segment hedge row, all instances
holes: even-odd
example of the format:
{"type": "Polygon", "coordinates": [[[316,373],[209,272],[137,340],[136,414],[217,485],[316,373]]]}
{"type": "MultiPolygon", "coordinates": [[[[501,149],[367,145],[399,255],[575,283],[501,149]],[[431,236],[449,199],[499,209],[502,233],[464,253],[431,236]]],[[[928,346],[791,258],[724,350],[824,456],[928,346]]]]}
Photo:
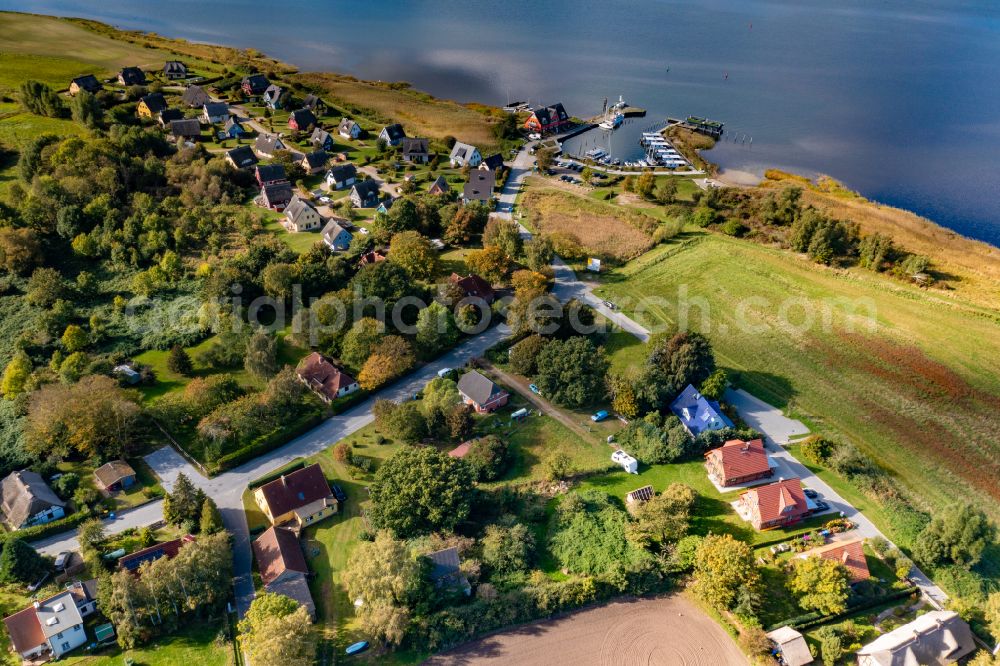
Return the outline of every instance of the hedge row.
{"type": "Polygon", "coordinates": [[[325,412],[316,412],[291,427],[281,427],[269,434],[260,437],[241,448],[222,456],[213,463],[211,470],[212,475],[231,469],[260,455],[280,447],[323,422],[327,418],[325,412]]]}
{"type": "Polygon", "coordinates": [[[88,508],[72,514],[66,517],[44,524],[17,530],[13,532],[0,532],[0,545],[14,537],[29,542],[35,541],[76,528],[85,521],[95,516],[88,508]]]}
{"type": "Polygon", "coordinates": [[[907,597],[918,591],[918,587],[910,587],[885,595],[870,597],[856,597],[848,600],[847,609],[840,613],[825,615],[815,612],[789,618],[773,624],[767,628],[768,632],[784,626],[788,626],[798,630],[807,629],[836,620],[869,608],[907,597]]]}

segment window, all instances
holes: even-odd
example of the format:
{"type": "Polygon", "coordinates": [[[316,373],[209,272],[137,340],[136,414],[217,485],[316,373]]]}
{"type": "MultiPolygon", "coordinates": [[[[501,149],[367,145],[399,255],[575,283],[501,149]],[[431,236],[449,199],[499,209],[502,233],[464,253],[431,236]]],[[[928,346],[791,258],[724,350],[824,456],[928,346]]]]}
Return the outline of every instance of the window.
{"type": "Polygon", "coordinates": [[[70,649],[70,645],[68,642],[64,642],[62,645],[62,651],[64,652],[69,650],[70,649]]]}
{"type": "Polygon", "coordinates": [[[64,638],[63,637],[63,632],[59,632],[56,636],[56,640],[64,638]]]}

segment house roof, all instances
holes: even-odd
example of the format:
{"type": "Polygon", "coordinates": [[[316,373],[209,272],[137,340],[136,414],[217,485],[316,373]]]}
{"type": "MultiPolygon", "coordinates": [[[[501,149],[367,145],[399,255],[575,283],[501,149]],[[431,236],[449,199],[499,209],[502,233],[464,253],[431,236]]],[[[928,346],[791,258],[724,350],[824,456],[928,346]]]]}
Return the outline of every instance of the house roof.
{"type": "Polygon", "coordinates": [[[310,141],[314,143],[323,144],[328,140],[332,138],[329,132],[319,127],[315,127],[310,137],[310,141]]]}
{"type": "Polygon", "coordinates": [[[358,265],[361,267],[377,263],[386,260],[386,256],[381,252],[375,250],[364,253],[359,259],[358,265]]]}
{"type": "Polygon", "coordinates": [[[310,202],[295,193],[286,208],[284,212],[288,220],[295,223],[304,215],[312,212],[316,212],[310,202]]]}
{"type": "Polygon", "coordinates": [[[629,492],[626,495],[626,502],[644,502],[650,500],[656,495],[652,485],[647,485],[629,492]]]}
{"type": "Polygon", "coordinates": [[[307,127],[310,125],[315,125],[317,121],[316,117],[310,109],[304,108],[293,111],[290,115],[290,121],[294,119],[296,126],[302,129],[307,127]]]}
{"type": "Polygon", "coordinates": [[[782,661],[786,666],[804,666],[814,661],[803,635],[791,627],[785,626],[770,632],[766,634],[781,651],[782,661]]]}
{"type": "Polygon", "coordinates": [[[801,555],[803,559],[807,557],[816,556],[843,564],[850,574],[850,580],[852,584],[871,578],[863,548],[863,540],[857,538],[843,541],[835,541],[824,546],[807,551],[801,555]]]}
{"type": "Polygon", "coordinates": [[[460,393],[477,404],[482,405],[486,404],[496,397],[504,393],[502,389],[485,376],[474,369],[461,377],[458,383],[457,387],[460,393]]]}
{"type": "Polygon", "coordinates": [[[239,167],[246,167],[257,163],[258,159],[249,146],[245,145],[227,151],[227,155],[233,163],[239,167]]]}
{"type": "Polygon", "coordinates": [[[460,572],[460,560],[457,548],[451,547],[428,554],[427,556],[431,561],[433,565],[431,575],[432,579],[437,580],[460,572]]]}
{"type": "Polygon", "coordinates": [[[319,150],[304,155],[304,159],[310,169],[318,169],[323,167],[329,160],[329,155],[323,150],[319,150]]]}
{"type": "Polygon", "coordinates": [[[281,201],[290,201],[293,195],[291,184],[286,181],[280,181],[278,182],[265,184],[262,188],[262,193],[264,197],[268,202],[281,201]]]}
{"type": "Polygon", "coordinates": [[[338,126],[338,132],[350,132],[357,123],[351,119],[347,118],[342,118],[342,119],[338,126]]]}
{"type": "Polygon", "coordinates": [[[467,200],[474,200],[486,202],[490,201],[495,183],[495,175],[492,170],[476,170],[470,171],[469,180],[464,186],[463,191],[463,197],[467,200]]]}
{"type": "Polygon", "coordinates": [[[468,161],[476,151],[477,149],[472,145],[460,142],[456,142],[453,147],[450,156],[452,160],[468,161]]]}
{"type": "Polygon", "coordinates": [[[210,117],[229,115],[229,105],[225,102],[208,102],[203,105],[203,110],[206,115],[210,117]]]}
{"type": "Polygon", "coordinates": [[[357,176],[357,171],[355,166],[350,163],[344,164],[332,167],[328,172],[327,177],[332,179],[338,182],[342,182],[357,176]]]}
{"type": "Polygon", "coordinates": [[[446,192],[450,191],[450,187],[446,179],[442,176],[438,176],[434,181],[429,188],[429,191],[434,192],[446,193],[446,192]]]}
{"type": "Polygon", "coordinates": [[[503,158],[501,154],[497,153],[485,158],[481,164],[480,168],[484,167],[494,171],[504,166],[503,158]]]}
{"type": "Polygon", "coordinates": [[[488,282],[477,274],[473,274],[463,277],[453,272],[449,278],[449,282],[457,286],[468,297],[478,297],[488,301],[494,298],[494,291],[488,282]]]}
{"type": "Polygon", "coordinates": [[[244,78],[242,82],[244,85],[249,84],[251,91],[255,94],[259,94],[268,88],[270,84],[269,80],[262,74],[253,74],[244,78]]]}
{"type": "Polygon", "coordinates": [[[287,180],[285,168],[282,164],[269,164],[265,165],[258,165],[256,168],[256,175],[259,182],[270,182],[283,181],[287,180]]]}
{"type": "Polygon", "coordinates": [[[167,108],[167,103],[162,93],[151,93],[142,97],[141,100],[153,115],[167,108]]]}
{"type": "Polygon", "coordinates": [[[256,140],[254,146],[257,151],[264,154],[271,155],[280,150],[286,149],[286,146],[279,136],[275,134],[259,134],[256,140]]]}
{"type": "Polygon", "coordinates": [[[82,624],[83,620],[76,603],[74,596],[70,591],[66,590],[55,595],[39,603],[37,608],[33,608],[42,631],[46,639],[57,635],[78,624],[82,624]]]}
{"type": "Polygon", "coordinates": [[[36,610],[32,605],[3,619],[14,650],[19,653],[27,652],[46,642],[46,637],[39,622],[36,610]]]}
{"type": "Polygon", "coordinates": [[[533,115],[543,126],[555,123],[568,121],[569,117],[564,108],[562,103],[558,103],[551,105],[537,108],[533,110],[533,115]]]}
{"type": "Polygon", "coordinates": [[[315,617],[315,606],[306,578],[306,574],[296,571],[295,570],[294,575],[285,576],[265,586],[267,591],[273,593],[285,596],[297,602],[306,608],[311,617],[315,617]]]}
{"type": "Polygon", "coordinates": [[[174,60],[172,61],[166,61],[163,69],[164,73],[186,73],[186,65],[179,61],[174,60]]]}
{"type": "Polygon", "coordinates": [[[227,131],[234,127],[240,127],[242,130],[242,126],[236,118],[236,117],[230,115],[225,122],[224,127],[227,131]]]}
{"type": "Polygon", "coordinates": [[[184,118],[184,113],[180,109],[172,108],[166,108],[158,113],[159,121],[162,125],[167,125],[174,120],[179,120],[184,118]]]}
{"type": "Polygon", "coordinates": [[[22,653],[29,651],[45,643],[48,636],[56,634],[83,621],[78,609],[81,604],[97,599],[97,582],[95,578],[87,581],[70,583],[65,589],[50,597],[39,601],[37,609],[32,605],[5,618],[4,622],[15,651],[22,653]],[[50,625],[46,623],[54,616],[57,621],[50,625]],[[62,609],[56,610],[61,603],[62,609]]]}
{"type": "Polygon", "coordinates": [[[703,396],[692,386],[688,385],[678,396],[671,405],[671,410],[682,422],[694,436],[707,431],[718,430],[728,427],[733,427],[733,423],[723,414],[721,408],[717,402],[709,400],[703,396]]]}
{"type": "Polygon", "coordinates": [[[72,79],[70,84],[76,83],[81,89],[93,91],[101,88],[101,84],[94,74],[88,74],[72,79]]]}
{"type": "MultiPolygon", "coordinates": [[[[335,241],[338,236],[345,233],[351,236],[350,232],[342,226],[341,222],[347,221],[340,219],[330,219],[323,228],[321,234],[323,238],[331,244],[335,241]]],[[[344,373],[340,372],[342,376],[344,373]]]]}
{"type": "Polygon", "coordinates": [[[283,89],[279,86],[273,83],[268,85],[264,92],[265,96],[266,96],[270,99],[276,99],[282,95],[283,89]]]}
{"type": "Polygon", "coordinates": [[[429,144],[427,138],[411,138],[405,137],[400,140],[400,145],[403,155],[422,154],[428,153],[429,149],[429,144]]]}
{"type": "Polygon", "coordinates": [[[332,495],[329,485],[319,465],[313,464],[285,475],[260,487],[259,490],[272,515],[278,517],[312,502],[332,495]]]}
{"type": "Polygon", "coordinates": [[[120,70],[119,76],[125,85],[143,84],[146,81],[144,72],[139,67],[125,67],[120,70]]]}
{"type": "Polygon", "coordinates": [[[146,562],[151,562],[164,557],[171,559],[177,555],[182,546],[195,540],[193,536],[187,535],[182,538],[160,543],[138,550],[119,559],[118,564],[120,568],[136,573],[141,565],[146,562]]]}
{"type": "Polygon", "coordinates": [[[757,439],[746,442],[739,440],[729,440],[721,447],[708,452],[705,457],[714,462],[721,468],[723,475],[723,481],[766,473],[770,470],[768,457],[762,439],[757,439]]]}
{"type": "Polygon", "coordinates": [[[170,131],[174,136],[183,137],[198,137],[201,133],[200,122],[196,119],[179,119],[170,122],[170,131]]]}
{"type": "Polygon", "coordinates": [[[468,453],[473,443],[473,439],[462,443],[450,451],[447,456],[455,458],[464,458],[468,453]]]}
{"type": "MultiPolygon", "coordinates": [[[[340,390],[356,383],[354,378],[339,368],[327,357],[317,352],[311,352],[300,364],[297,369],[297,375],[314,390],[321,393],[330,400],[335,399],[340,390]]],[[[343,231],[339,224],[331,220],[323,230],[324,237],[326,237],[331,224],[343,231]]],[[[332,233],[331,239],[336,237],[339,231],[332,233]]]]}
{"type": "Polygon", "coordinates": [[[380,138],[384,133],[389,141],[398,141],[406,137],[405,131],[400,123],[396,123],[385,126],[380,133],[380,138]]]}
{"type": "Polygon", "coordinates": [[[373,195],[377,196],[380,191],[380,184],[373,179],[358,182],[353,185],[353,190],[357,192],[362,199],[366,199],[373,195]]]}
{"type": "Polygon", "coordinates": [[[200,86],[194,85],[189,85],[184,91],[181,97],[183,103],[192,108],[205,106],[203,105],[210,101],[210,97],[200,86]]]}
{"type": "Polygon", "coordinates": [[[931,611],[920,616],[911,622],[882,635],[858,651],[857,655],[866,657],[866,662],[882,666],[941,665],[950,664],[973,652],[976,647],[969,626],[953,611],[931,611]]]}
{"type": "Polygon", "coordinates": [[[761,523],[768,523],[783,517],[802,517],[808,510],[806,499],[799,478],[779,480],[773,483],[753,488],[741,495],[741,499],[745,498],[751,504],[757,506],[761,523]]]}
{"type": "Polygon", "coordinates": [[[125,460],[114,460],[103,465],[95,470],[94,474],[105,488],[118,482],[125,478],[135,476],[135,471],[125,460]]]}
{"type": "Polygon", "coordinates": [[[285,528],[272,526],[264,532],[253,542],[252,547],[258,566],[263,583],[267,585],[287,571],[292,571],[308,574],[308,569],[302,549],[294,532],[285,528]]]}
{"type": "Polygon", "coordinates": [[[317,95],[313,94],[307,94],[303,100],[302,104],[304,108],[312,109],[314,110],[322,101],[317,95]]]}
{"type": "Polygon", "coordinates": [[[21,526],[32,516],[53,506],[65,507],[65,503],[52,491],[39,474],[29,470],[14,471],[3,479],[0,489],[2,493],[2,507],[9,523],[16,528],[21,526]]]}

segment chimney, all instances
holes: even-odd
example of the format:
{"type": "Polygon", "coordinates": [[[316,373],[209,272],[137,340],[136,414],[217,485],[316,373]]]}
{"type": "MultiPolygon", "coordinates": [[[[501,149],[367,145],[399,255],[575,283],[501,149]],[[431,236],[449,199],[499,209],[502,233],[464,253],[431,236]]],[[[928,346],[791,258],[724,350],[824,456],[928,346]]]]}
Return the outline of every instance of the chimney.
{"type": "Polygon", "coordinates": [[[41,605],[39,601],[38,602],[37,600],[33,602],[33,606],[36,610],[40,609],[41,605]]]}
{"type": "Polygon", "coordinates": [[[283,486],[287,488],[287,479],[286,475],[282,475],[281,478],[281,479],[283,486]]]}

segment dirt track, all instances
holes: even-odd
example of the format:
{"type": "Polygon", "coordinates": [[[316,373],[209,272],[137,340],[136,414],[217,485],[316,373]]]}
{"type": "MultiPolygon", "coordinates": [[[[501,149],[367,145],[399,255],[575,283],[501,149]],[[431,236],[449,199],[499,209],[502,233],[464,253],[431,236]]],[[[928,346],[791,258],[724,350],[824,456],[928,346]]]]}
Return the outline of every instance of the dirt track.
{"type": "Polygon", "coordinates": [[[745,666],[748,662],[731,637],[709,617],[682,596],[675,595],[659,599],[617,602],[556,620],[528,625],[486,638],[430,659],[424,663],[436,666],[463,666],[481,664],[515,664],[519,666],[678,666],[693,665],[716,666],[745,666]]]}

